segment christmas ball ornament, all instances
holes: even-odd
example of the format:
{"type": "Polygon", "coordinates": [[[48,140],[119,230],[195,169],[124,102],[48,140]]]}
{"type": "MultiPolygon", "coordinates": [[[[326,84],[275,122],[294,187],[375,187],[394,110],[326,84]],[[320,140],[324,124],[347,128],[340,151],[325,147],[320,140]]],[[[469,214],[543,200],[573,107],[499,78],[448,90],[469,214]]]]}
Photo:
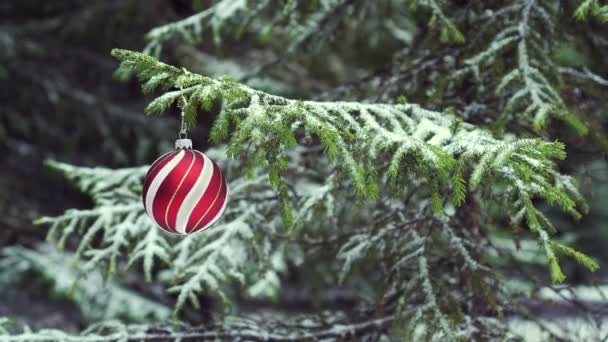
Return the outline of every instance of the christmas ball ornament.
{"type": "MultiPolygon", "coordinates": [[[[151,166],[144,180],[142,197],[147,214],[166,232],[186,235],[204,230],[214,224],[222,215],[226,207],[228,192],[227,183],[218,165],[206,155],[192,148],[192,143],[190,139],[180,139],[176,141],[175,150],[160,157],[151,166]]],[[[182,125],[182,134],[184,130],[182,125]]]]}

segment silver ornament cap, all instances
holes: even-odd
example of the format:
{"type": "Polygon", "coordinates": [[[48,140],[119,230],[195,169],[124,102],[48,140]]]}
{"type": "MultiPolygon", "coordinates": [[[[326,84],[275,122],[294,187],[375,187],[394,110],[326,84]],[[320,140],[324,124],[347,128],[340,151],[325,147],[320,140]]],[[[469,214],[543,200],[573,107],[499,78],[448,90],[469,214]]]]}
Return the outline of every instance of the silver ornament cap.
{"type": "Polygon", "coordinates": [[[192,140],[190,139],[177,139],[175,143],[175,149],[191,149],[192,147],[192,140]]]}

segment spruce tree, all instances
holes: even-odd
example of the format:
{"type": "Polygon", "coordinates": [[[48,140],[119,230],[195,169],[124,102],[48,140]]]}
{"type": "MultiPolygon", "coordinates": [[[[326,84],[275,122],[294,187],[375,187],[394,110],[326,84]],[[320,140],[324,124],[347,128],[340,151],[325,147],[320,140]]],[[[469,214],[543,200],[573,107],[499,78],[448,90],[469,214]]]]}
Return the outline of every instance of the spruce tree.
{"type": "MultiPolygon", "coordinates": [[[[580,140],[606,153],[605,137],[591,115],[580,112],[564,94],[578,86],[597,97],[608,82],[593,70],[557,53],[560,44],[584,39],[590,56],[606,44],[608,6],[596,0],[554,2],[541,0],[488,1],[382,0],[275,1],[218,0],[191,16],[150,30],[142,52],[115,48],[110,53],[120,64],[114,74],[117,81],[137,82],[152,99],[144,110],[149,115],[182,112],[188,129],[210,122],[208,155],[220,164],[231,189],[227,210],[219,222],[204,232],[184,237],[165,234],[148,217],[141,202],[142,180],[149,166],[121,168],[85,167],[49,160],[46,165],[66,177],[93,200],[93,208],[67,210],[61,215],[36,219],[58,252],[43,244],[39,249],[5,248],[0,268],[13,283],[25,270],[48,278],[56,292],[69,293],[67,282],[73,283],[81,309],[98,322],[77,336],[60,330],[20,331],[0,320],[0,341],[59,340],[65,341],[210,340],[294,341],[337,340],[403,340],[407,341],[516,340],[525,334],[509,325],[509,316],[516,315],[531,323],[538,321],[528,309],[512,301],[514,269],[534,269],[544,286],[566,284],[570,278],[563,265],[573,260],[592,273],[599,268],[597,261],[559,235],[561,220],[579,221],[590,209],[571,170],[562,168],[568,144],[580,140]],[[242,308],[245,301],[264,300],[280,303],[294,273],[308,294],[312,312],[253,314],[242,308]],[[161,284],[167,300],[160,304],[114,282],[138,272],[151,284],[161,284]],[[271,58],[232,65],[197,50],[201,48],[231,55],[236,47],[271,51],[271,58]],[[335,288],[351,293],[358,305],[350,310],[323,310],[323,293],[335,288]],[[192,309],[207,311],[210,318],[203,322],[182,323],[192,309]],[[173,62],[178,53],[200,61],[195,71],[173,62]],[[383,66],[375,64],[377,56],[386,45],[391,48],[383,66]],[[520,245],[533,244],[532,260],[525,260],[520,245]],[[93,292],[91,278],[105,284],[105,294],[93,292]],[[107,304],[102,311],[90,310],[100,300],[107,304]],[[315,79],[324,79],[330,86],[315,86],[315,79]]],[[[205,144],[204,137],[193,136],[194,143],[205,144]]],[[[167,128],[166,137],[170,140],[176,132],[167,128]]]]}

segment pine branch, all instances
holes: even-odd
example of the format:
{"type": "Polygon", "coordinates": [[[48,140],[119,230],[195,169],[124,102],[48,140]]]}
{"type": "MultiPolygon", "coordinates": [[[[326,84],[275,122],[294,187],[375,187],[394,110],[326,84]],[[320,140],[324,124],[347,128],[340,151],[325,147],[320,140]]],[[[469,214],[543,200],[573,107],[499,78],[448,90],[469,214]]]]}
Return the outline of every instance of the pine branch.
{"type": "Polygon", "coordinates": [[[141,180],[147,171],[147,168],[130,168],[117,171],[100,168],[80,168],[55,162],[48,162],[49,166],[61,172],[77,184],[80,190],[90,195],[94,199],[96,208],[88,210],[69,210],[63,215],[55,218],[47,217],[36,220],[35,224],[47,224],[51,226],[47,240],[56,240],[56,234],[61,233],[57,242],[60,248],[64,247],[68,239],[73,235],[82,235],[74,257],[76,262],[84,256],[87,261],[84,268],[90,271],[94,270],[100,263],[105,263],[112,274],[118,270],[119,259],[125,255],[131,255],[127,263],[132,264],[140,259],[144,260],[145,275],[150,281],[154,260],[159,260],[168,263],[170,253],[169,244],[166,236],[154,235],[157,229],[155,225],[146,215],[137,189],[140,189],[141,180]],[[99,236],[104,237],[100,248],[94,248],[94,243],[99,236]],[[130,253],[130,246],[135,246],[135,253],[130,253]]]}
{"type": "MultiPolygon", "coordinates": [[[[443,338],[450,341],[456,340],[446,316],[441,311],[438,305],[429,273],[429,268],[427,259],[425,255],[425,245],[423,241],[421,254],[418,259],[418,265],[419,275],[422,282],[422,288],[425,296],[425,300],[428,307],[433,313],[434,318],[438,321],[437,325],[440,327],[440,331],[444,334],[443,338]]],[[[413,234],[414,238],[424,241],[414,230],[413,234]]]]}
{"type": "Polygon", "coordinates": [[[587,68],[586,67],[581,70],[576,69],[568,67],[560,67],[559,70],[560,73],[585,81],[589,81],[599,86],[608,87],[608,80],[594,73],[587,68]]]}
{"type": "Polygon", "coordinates": [[[145,37],[150,41],[144,50],[149,53],[159,55],[163,44],[169,40],[177,38],[184,41],[192,43],[199,41],[204,30],[210,25],[213,29],[214,39],[216,43],[221,43],[221,31],[224,25],[224,21],[229,21],[232,17],[242,13],[247,9],[247,0],[223,0],[217,2],[212,6],[205,10],[179,21],[152,29],[145,37]]]}
{"type": "MultiPolygon", "coordinates": [[[[69,210],[57,217],[45,217],[37,220],[36,224],[49,224],[51,228],[47,239],[56,241],[62,249],[72,237],[78,237],[78,246],[73,260],[85,274],[104,267],[113,274],[122,267],[129,268],[141,261],[146,279],[151,282],[162,270],[172,271],[161,279],[171,284],[169,291],[178,295],[174,313],[179,313],[188,300],[198,306],[197,297],[203,293],[218,297],[227,302],[232,301],[227,294],[231,285],[236,284],[253,298],[275,297],[280,288],[279,277],[285,270],[283,247],[274,247],[273,235],[254,233],[253,226],[273,227],[264,215],[279,210],[277,200],[255,199],[245,196],[253,192],[261,194],[272,193],[268,178],[253,174],[251,178],[240,177],[230,181],[232,204],[225,214],[225,218],[204,234],[190,236],[186,239],[177,239],[161,232],[149,218],[143,209],[140,196],[141,182],[147,167],[112,170],[100,168],[77,167],[55,162],[48,162],[53,168],[63,173],[96,201],[94,209],[69,210]]],[[[225,156],[218,156],[218,150],[206,152],[223,163],[225,175],[229,176],[242,166],[226,163],[225,156]]],[[[302,202],[312,202],[307,193],[301,192],[302,202]]],[[[306,170],[289,170],[297,176],[306,170]]]]}
{"type": "MultiPolygon", "coordinates": [[[[2,249],[0,260],[0,285],[8,287],[17,287],[25,281],[31,281],[33,275],[41,281],[54,297],[68,299],[76,304],[87,321],[92,322],[100,320],[122,319],[128,322],[138,322],[145,323],[148,319],[163,320],[170,318],[170,308],[143,297],[112,280],[104,280],[100,272],[88,272],[84,269],[70,263],[72,256],[67,253],[62,253],[52,249],[50,245],[41,245],[36,250],[32,250],[20,247],[10,247],[2,249]]],[[[4,340],[0,332],[0,341],[4,340]]]]}
{"type": "MultiPolygon", "coordinates": [[[[295,134],[302,130],[308,135],[315,135],[324,147],[326,156],[350,177],[355,193],[373,199],[378,196],[378,180],[371,175],[385,172],[395,178],[413,171],[427,181],[435,212],[441,212],[440,185],[449,182],[451,174],[462,175],[461,165],[473,166],[469,183],[474,190],[486,179],[490,187],[493,181],[502,180],[511,186],[506,189],[521,204],[536,216],[537,210],[527,204],[531,198],[540,197],[578,218],[577,203],[570,198],[569,192],[556,186],[555,179],[559,177],[550,159],[564,159],[563,144],[526,139],[509,142],[494,139],[486,132],[466,123],[458,124],[458,129],[454,129],[456,118],[448,114],[424,109],[414,104],[373,104],[354,102],[326,102],[294,100],[262,92],[227,79],[218,80],[196,74],[159,62],[153,57],[141,53],[115,49],[112,54],[122,61],[120,69],[136,73],[145,86],[158,75],[163,75],[162,88],[180,90],[169,91],[152,102],[146,110],[151,113],[158,113],[168,107],[177,95],[187,97],[189,106],[209,110],[211,102],[219,102],[221,109],[212,129],[211,137],[214,142],[228,141],[228,154],[234,158],[243,156],[247,145],[247,153],[257,156],[255,167],[267,166],[270,182],[279,195],[283,217],[288,226],[292,225],[291,206],[288,201],[287,184],[282,175],[289,165],[285,156],[298,142],[295,134]],[[387,168],[372,166],[380,155],[388,157],[391,161],[387,168]],[[407,156],[408,166],[401,163],[407,156]]],[[[462,180],[458,176],[454,181],[458,192],[462,193],[462,180]]],[[[550,250],[545,248],[554,270],[550,250]]],[[[523,207],[515,205],[514,209],[518,211],[523,207]]],[[[192,110],[191,115],[196,115],[196,110],[192,110]]],[[[580,195],[574,194],[575,198],[580,199],[580,195]]]]}
{"type": "Polygon", "coordinates": [[[590,17],[594,17],[598,18],[601,22],[608,22],[608,5],[602,5],[599,0],[579,0],[580,3],[576,10],[574,14],[577,20],[581,20],[581,21],[589,19],[590,17]]]}
{"type": "Polygon", "coordinates": [[[531,125],[537,131],[543,129],[551,118],[561,120],[568,124],[581,135],[587,134],[588,129],[580,119],[570,112],[559,93],[556,83],[549,75],[559,75],[558,69],[551,59],[545,35],[553,35],[555,13],[543,2],[535,0],[518,0],[517,2],[504,8],[488,20],[508,23],[496,34],[489,47],[464,61],[465,67],[454,74],[454,78],[460,78],[471,71],[481,84],[490,83],[495,77],[491,67],[501,55],[505,55],[514,49],[517,62],[517,67],[507,72],[495,88],[496,95],[509,98],[504,104],[503,114],[517,117],[519,122],[526,122],[532,117],[531,125]]]}
{"type": "Polygon", "coordinates": [[[465,37],[453,22],[443,13],[441,5],[442,1],[434,0],[409,0],[411,8],[415,10],[417,6],[423,7],[429,9],[432,14],[432,16],[428,26],[434,26],[437,21],[439,21],[441,26],[440,29],[440,41],[444,43],[451,42],[458,44],[463,44],[465,41],[465,37]]]}
{"type": "Polygon", "coordinates": [[[0,321],[0,340],[4,342],[15,342],[54,341],[77,342],[160,341],[206,341],[229,340],[266,341],[288,342],[293,341],[314,341],[325,340],[330,341],[358,339],[368,336],[385,336],[388,330],[395,320],[393,315],[374,317],[355,322],[345,320],[340,314],[329,318],[329,322],[306,317],[301,319],[302,323],[280,320],[270,321],[266,319],[252,319],[236,317],[227,317],[222,323],[208,324],[193,328],[185,326],[169,327],[171,326],[125,325],[116,321],[103,322],[90,327],[78,335],[71,335],[63,331],[51,329],[32,331],[26,326],[21,333],[9,334],[10,321],[6,319],[0,321]]]}
{"type": "Polygon", "coordinates": [[[230,277],[242,284],[246,284],[244,269],[248,256],[247,247],[254,235],[252,228],[248,222],[255,213],[252,207],[233,220],[219,227],[215,227],[204,234],[193,235],[181,241],[177,247],[181,259],[176,278],[185,280],[184,282],[168,289],[168,293],[179,293],[175,307],[176,313],[182,309],[188,299],[198,308],[200,306],[196,297],[205,285],[207,291],[220,296],[224,301],[228,301],[224,289],[230,277]]]}
{"type": "Polygon", "coordinates": [[[284,55],[260,69],[264,69],[270,65],[278,63],[286,56],[295,52],[304,46],[309,46],[313,43],[317,46],[333,33],[339,22],[345,17],[346,8],[355,7],[357,0],[330,0],[315,5],[311,14],[304,16],[300,14],[302,7],[311,7],[305,1],[295,0],[278,2],[269,0],[251,2],[244,0],[223,0],[215,3],[207,9],[184,19],[152,29],[145,37],[150,41],[143,52],[158,56],[164,44],[171,40],[178,40],[192,44],[199,42],[206,30],[211,29],[213,35],[214,43],[218,46],[222,44],[222,37],[229,31],[239,35],[244,31],[251,28],[260,15],[271,10],[275,13],[265,23],[257,25],[260,35],[268,34],[272,30],[275,23],[287,20],[287,24],[284,28],[291,42],[284,55]]]}

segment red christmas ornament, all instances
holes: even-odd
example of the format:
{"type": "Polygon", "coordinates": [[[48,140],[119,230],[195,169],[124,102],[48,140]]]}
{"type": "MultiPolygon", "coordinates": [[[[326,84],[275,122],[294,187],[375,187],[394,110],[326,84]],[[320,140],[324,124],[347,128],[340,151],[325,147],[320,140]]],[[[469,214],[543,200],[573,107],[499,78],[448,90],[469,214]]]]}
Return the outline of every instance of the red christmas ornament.
{"type": "Polygon", "coordinates": [[[161,229],[167,232],[185,235],[204,230],[214,224],[222,215],[226,207],[228,192],[227,183],[220,169],[214,161],[201,152],[192,149],[192,142],[188,139],[178,139],[176,143],[176,150],[163,155],[152,164],[144,180],[142,197],[145,209],[150,217],[156,222],[161,229]]]}

